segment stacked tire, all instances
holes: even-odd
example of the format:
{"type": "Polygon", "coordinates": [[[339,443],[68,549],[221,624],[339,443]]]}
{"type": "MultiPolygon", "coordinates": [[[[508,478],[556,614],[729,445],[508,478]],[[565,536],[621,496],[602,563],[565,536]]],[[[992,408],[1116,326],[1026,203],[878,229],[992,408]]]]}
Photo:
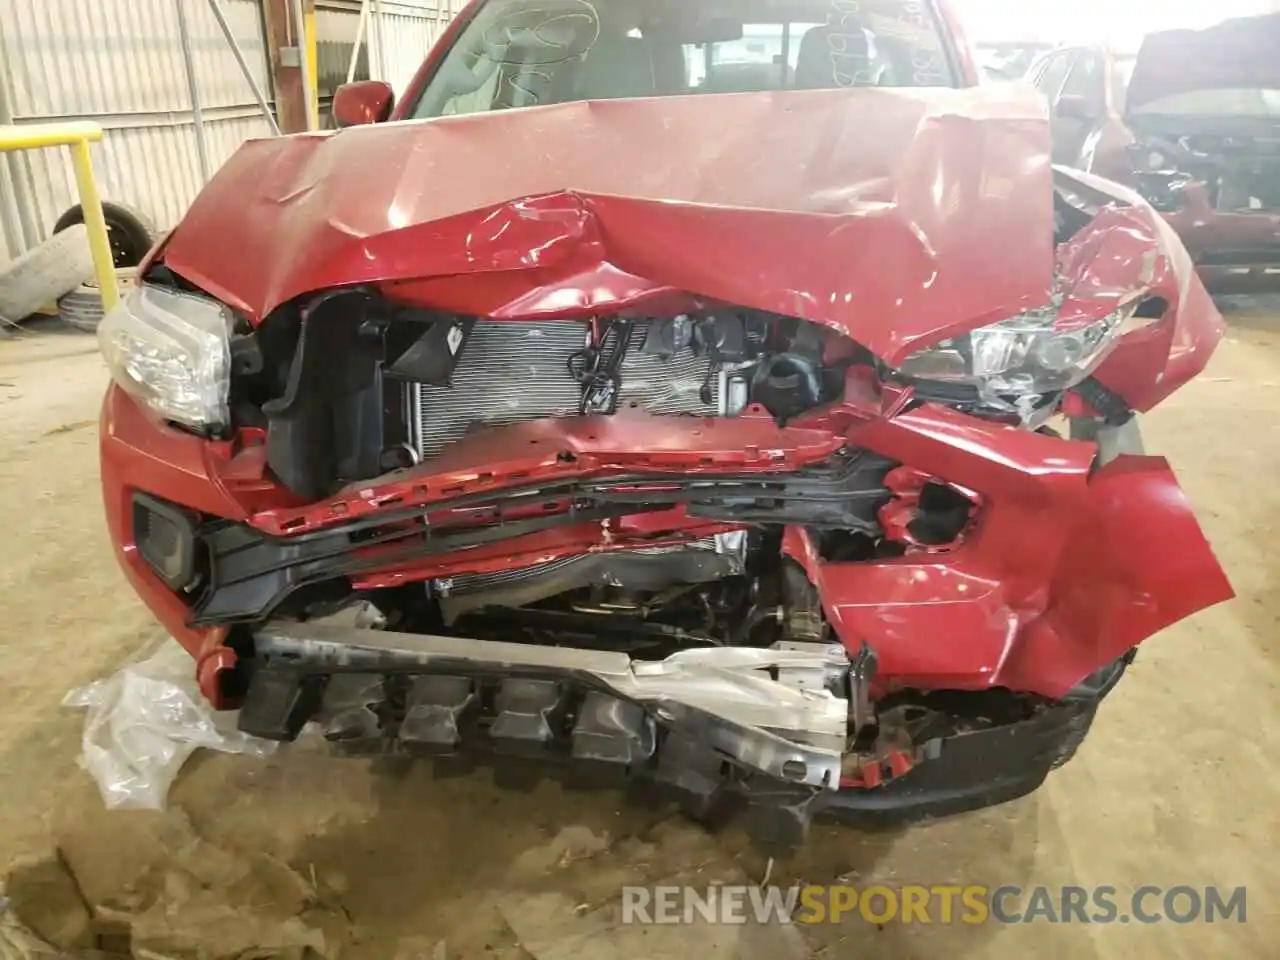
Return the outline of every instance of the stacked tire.
{"type": "Polygon", "coordinates": [[[0,316],[7,324],[17,324],[68,292],[79,289],[78,285],[94,273],[85,227],[78,225],[58,234],[6,264],[0,264],[0,316]]]}
{"type": "MultiPolygon", "coordinates": [[[[103,208],[116,269],[117,284],[122,296],[137,280],[137,265],[154,241],[155,231],[149,220],[139,212],[122,204],[105,202],[103,208]]],[[[88,332],[95,332],[104,314],[99,285],[95,280],[88,280],[58,299],[58,316],[71,327],[88,332]]],[[[83,210],[78,205],[65,212],[54,226],[55,236],[64,231],[83,229],[83,210]]]]}
{"type": "MultiPolygon", "coordinates": [[[[58,314],[61,320],[74,328],[87,332],[95,332],[104,315],[100,287],[96,281],[87,281],[58,300],[58,314]]],[[[137,282],[137,267],[130,267],[116,270],[117,284],[121,297],[137,282]]]]}

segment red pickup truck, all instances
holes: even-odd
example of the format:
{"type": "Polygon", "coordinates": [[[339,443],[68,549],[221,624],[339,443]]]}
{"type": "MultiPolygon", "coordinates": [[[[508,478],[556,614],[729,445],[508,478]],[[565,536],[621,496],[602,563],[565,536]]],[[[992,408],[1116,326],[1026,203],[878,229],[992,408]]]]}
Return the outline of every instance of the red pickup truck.
{"type": "Polygon", "coordinates": [[[1140,455],[1135,420],[1204,369],[1223,326],[1178,237],[1140,195],[1051,164],[1048,116],[1034,92],[986,88],[946,3],[897,0],[476,0],[451,26],[397,105],[385,83],[356,83],[336,95],[337,131],[246,143],[141,266],[139,285],[98,331],[113,378],[101,414],[102,479],[109,530],[132,586],[191,654],[204,693],[254,735],[290,741],[309,723],[341,751],[422,753],[441,767],[487,762],[504,782],[527,774],[611,780],[671,794],[699,818],[744,805],[761,843],[797,844],[818,812],[882,820],[951,813],[1025,794],[1071,754],[1142,640],[1232,592],[1165,461],[1140,455]]]}

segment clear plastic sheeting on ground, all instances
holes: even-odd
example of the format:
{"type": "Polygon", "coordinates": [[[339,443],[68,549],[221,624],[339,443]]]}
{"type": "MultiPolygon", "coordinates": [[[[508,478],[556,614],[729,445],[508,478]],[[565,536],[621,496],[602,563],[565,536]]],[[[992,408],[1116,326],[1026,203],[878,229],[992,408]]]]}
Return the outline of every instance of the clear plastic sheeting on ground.
{"type": "Polygon", "coordinates": [[[218,715],[202,697],[196,685],[192,660],[175,641],[168,641],[145,659],[125,666],[112,675],[69,693],[63,705],[87,708],[80,763],[94,778],[108,809],[163,809],[169,789],[186,760],[200,746],[221,752],[265,757],[275,750],[276,743],[247,736],[235,730],[233,715],[218,715]]]}

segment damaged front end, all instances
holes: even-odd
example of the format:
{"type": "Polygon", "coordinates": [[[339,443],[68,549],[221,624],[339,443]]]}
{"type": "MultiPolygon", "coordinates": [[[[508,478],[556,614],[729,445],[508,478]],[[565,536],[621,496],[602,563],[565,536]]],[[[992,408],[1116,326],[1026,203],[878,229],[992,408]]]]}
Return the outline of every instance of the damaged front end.
{"type": "MultiPolygon", "coordinates": [[[[1203,369],[1222,325],[1175,235],[1145,203],[1092,178],[1049,170],[1040,122],[965,92],[867,97],[886,155],[807,169],[808,182],[762,192],[771,206],[743,202],[741,178],[672,179],[661,195],[627,196],[615,181],[618,156],[674,143],[719,111],[741,110],[779,160],[792,151],[772,120],[831,131],[856,122],[860,91],[837,96],[708,98],[541,110],[539,130],[569,115],[595,134],[546,162],[591,186],[493,201],[489,178],[465,195],[406,210],[412,162],[387,189],[401,227],[370,223],[322,171],[344,168],[345,136],[252,147],[268,201],[251,235],[212,190],[191,214],[227,241],[210,251],[177,232],[100,334],[116,379],[103,408],[102,455],[108,519],[131,583],[195,657],[203,691],[254,735],[291,741],[310,723],[341,751],[427,754],[440,772],[490,760],[503,782],[555,772],[569,783],[605,780],[673,794],[700,818],[745,803],[758,840],[794,845],[819,811],[908,818],[963,810],[1026,793],[1072,753],[1139,642],[1231,593],[1167,465],[1132,448],[1133,420],[1203,369]],[[251,253],[261,234],[307,244],[311,258],[279,257],[265,272],[226,250],[251,253]],[[430,277],[408,253],[430,239],[443,251],[430,277]],[[1026,235],[998,265],[991,243],[1026,235]]],[[[532,122],[518,115],[477,122],[477,136],[532,122]]],[[[401,126],[393,137],[439,138],[440,125],[401,126]]],[[[431,154],[437,167],[460,156],[445,138],[431,154]]]]}

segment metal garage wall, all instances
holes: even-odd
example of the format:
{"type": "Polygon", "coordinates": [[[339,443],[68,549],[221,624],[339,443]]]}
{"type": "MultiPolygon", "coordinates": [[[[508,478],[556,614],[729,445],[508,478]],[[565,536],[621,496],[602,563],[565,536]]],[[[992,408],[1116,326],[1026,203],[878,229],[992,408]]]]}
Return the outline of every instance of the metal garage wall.
{"type": "MultiPolygon", "coordinates": [[[[402,94],[430,48],[465,4],[465,0],[379,0],[380,17],[371,19],[361,57],[357,78],[369,78],[368,63],[377,63],[377,57],[369,57],[368,48],[381,42],[383,60],[380,78],[390,82],[398,96],[402,94]]],[[[317,40],[321,98],[330,97],[337,84],[345,80],[352,46],[357,35],[360,5],[359,0],[317,0],[317,40]]]]}
{"type": "Polygon", "coordinates": [[[419,68],[427,52],[464,4],[461,0],[399,0],[381,0],[382,18],[379,40],[383,49],[382,78],[390,82],[399,97],[419,68]]]}
{"type": "MultiPolygon", "coordinates": [[[[340,0],[318,0],[316,13],[317,78],[321,126],[330,127],[332,97],[338,86],[346,81],[352,49],[358,34],[359,3],[340,0]]],[[[353,80],[370,79],[367,43],[362,45],[353,80]]]]}
{"type": "MultiPolygon", "coordinates": [[[[202,184],[197,127],[184,64],[175,0],[0,0],[0,122],[25,122],[60,119],[93,119],[105,128],[104,142],[92,148],[103,197],[138,208],[162,230],[176,223],[202,184]]],[[[269,135],[269,129],[205,1],[185,0],[194,70],[203,118],[203,133],[210,169],[215,171],[245,138],[269,135]]],[[[19,224],[8,223],[10,253],[44,239],[58,215],[77,202],[72,169],[64,151],[46,150],[11,154],[8,159],[9,185],[19,224]]],[[[227,18],[264,91],[270,87],[259,0],[222,0],[227,18]]],[[[0,189],[0,215],[4,214],[4,191],[0,189]]]]}

